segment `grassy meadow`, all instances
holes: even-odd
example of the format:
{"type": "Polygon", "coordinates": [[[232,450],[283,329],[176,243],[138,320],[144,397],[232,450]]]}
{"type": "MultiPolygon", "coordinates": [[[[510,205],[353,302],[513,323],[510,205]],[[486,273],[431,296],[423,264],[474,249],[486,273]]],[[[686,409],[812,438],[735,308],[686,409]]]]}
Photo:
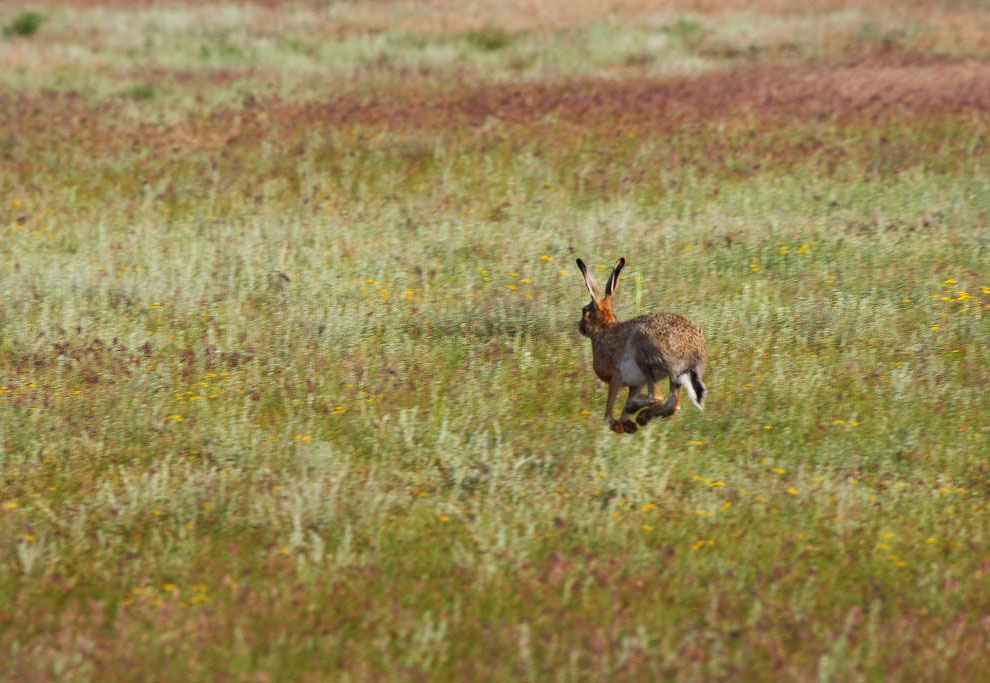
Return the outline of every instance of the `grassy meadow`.
{"type": "Polygon", "coordinates": [[[14,681],[200,680],[307,681],[987,680],[990,675],[990,354],[990,15],[982,2],[647,2],[427,0],[245,3],[75,2],[0,5],[0,679],[14,681]],[[587,296],[574,258],[604,269],[622,255],[629,261],[616,298],[620,318],[662,309],[682,313],[703,327],[712,349],[705,413],[691,406],[632,435],[613,435],[602,422],[606,388],[592,374],[590,346],[575,328],[587,296]]]}

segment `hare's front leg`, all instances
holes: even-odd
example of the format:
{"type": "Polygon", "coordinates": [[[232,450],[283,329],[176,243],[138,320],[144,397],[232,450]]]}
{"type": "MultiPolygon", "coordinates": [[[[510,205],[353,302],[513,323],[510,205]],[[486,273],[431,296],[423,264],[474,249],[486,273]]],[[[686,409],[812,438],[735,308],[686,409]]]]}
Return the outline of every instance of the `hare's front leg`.
{"type": "Polygon", "coordinates": [[[637,426],[633,419],[636,412],[641,408],[653,402],[649,398],[645,399],[640,394],[643,385],[629,386],[629,393],[625,404],[619,418],[619,422],[623,427],[624,431],[628,433],[633,433],[637,430],[637,426]]]}
{"type": "Polygon", "coordinates": [[[605,422],[614,433],[631,433],[636,431],[637,427],[635,423],[623,412],[619,422],[612,415],[614,406],[618,393],[622,386],[621,378],[616,378],[609,382],[608,394],[605,412],[605,422]]]}

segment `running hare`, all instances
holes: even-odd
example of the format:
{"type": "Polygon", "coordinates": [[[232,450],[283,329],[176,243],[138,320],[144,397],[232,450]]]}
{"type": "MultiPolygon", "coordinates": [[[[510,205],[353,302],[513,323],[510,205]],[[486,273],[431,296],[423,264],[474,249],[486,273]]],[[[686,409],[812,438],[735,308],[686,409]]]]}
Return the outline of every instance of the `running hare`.
{"type": "Polygon", "coordinates": [[[638,424],[643,427],[656,417],[669,418],[680,409],[679,389],[684,386],[690,399],[701,410],[708,390],[702,380],[707,364],[708,346],[700,328],[682,316],[671,313],[650,313],[627,321],[619,321],[613,312],[612,301],[626,259],[620,258],[608,278],[604,298],[600,294],[596,281],[580,258],[577,262],[592,298],[591,303],[584,307],[578,329],[582,335],[591,339],[594,370],[599,379],[608,384],[608,395],[605,412],[605,422],[615,433],[636,432],[638,424]],[[619,419],[612,417],[613,406],[621,387],[629,387],[629,395],[619,419]],[[657,392],[657,385],[665,376],[669,379],[670,391],[664,402],[657,392]],[[645,396],[640,393],[644,385],[649,389],[645,396]],[[634,423],[632,416],[642,409],[634,423]]]}

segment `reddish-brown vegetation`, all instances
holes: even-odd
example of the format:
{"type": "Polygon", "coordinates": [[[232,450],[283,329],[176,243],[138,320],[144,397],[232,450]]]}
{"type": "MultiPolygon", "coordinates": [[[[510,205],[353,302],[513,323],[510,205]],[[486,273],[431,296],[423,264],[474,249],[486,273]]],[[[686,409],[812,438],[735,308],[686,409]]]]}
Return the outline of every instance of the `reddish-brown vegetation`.
{"type": "MultiPolygon", "coordinates": [[[[178,124],[154,124],[121,118],[118,113],[127,102],[122,98],[93,101],[80,94],[0,94],[0,121],[7,133],[48,146],[65,142],[110,152],[124,147],[167,148],[177,144],[194,148],[217,149],[244,141],[250,142],[324,128],[359,126],[364,130],[453,133],[492,123],[527,126],[551,119],[591,129],[634,130],[646,135],[669,133],[685,125],[717,121],[736,128],[807,121],[856,125],[880,118],[980,114],[990,111],[990,63],[897,53],[881,53],[845,62],[794,69],[758,68],[692,79],[580,80],[561,83],[530,83],[473,87],[464,83],[441,90],[415,86],[301,102],[278,99],[249,99],[240,107],[196,112],[178,124]]],[[[236,80],[238,76],[223,71],[212,75],[212,79],[236,80]]]]}

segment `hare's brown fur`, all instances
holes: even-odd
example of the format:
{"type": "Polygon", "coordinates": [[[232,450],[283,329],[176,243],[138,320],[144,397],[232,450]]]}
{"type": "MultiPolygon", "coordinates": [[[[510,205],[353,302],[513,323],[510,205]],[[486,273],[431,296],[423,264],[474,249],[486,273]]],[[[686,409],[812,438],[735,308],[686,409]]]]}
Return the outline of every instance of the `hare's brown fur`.
{"type": "Polygon", "coordinates": [[[618,368],[615,360],[631,351],[633,359],[640,369],[649,370],[656,382],[670,374],[676,376],[694,369],[702,375],[707,368],[708,345],[700,328],[685,317],[672,313],[649,313],[636,318],[603,326],[592,339],[594,372],[602,381],[608,383],[618,368]]]}
{"type": "Polygon", "coordinates": [[[583,309],[578,331],[592,340],[594,374],[610,387],[605,418],[610,427],[616,432],[635,432],[637,423],[644,425],[656,417],[670,417],[680,409],[679,390],[684,385],[693,402],[701,409],[707,389],[701,379],[707,369],[708,345],[700,328],[685,317],[672,313],[650,313],[627,321],[619,321],[613,312],[612,301],[625,260],[621,259],[610,274],[604,298],[599,294],[596,282],[580,259],[578,263],[592,297],[592,302],[583,309]],[[618,390],[623,387],[630,387],[629,397],[618,422],[612,416],[612,409],[618,390]],[[664,377],[670,380],[670,393],[663,403],[657,392],[657,385],[664,377]],[[644,408],[638,418],[633,423],[632,414],[644,408]],[[645,385],[649,390],[646,396],[639,395],[645,385]]]}

